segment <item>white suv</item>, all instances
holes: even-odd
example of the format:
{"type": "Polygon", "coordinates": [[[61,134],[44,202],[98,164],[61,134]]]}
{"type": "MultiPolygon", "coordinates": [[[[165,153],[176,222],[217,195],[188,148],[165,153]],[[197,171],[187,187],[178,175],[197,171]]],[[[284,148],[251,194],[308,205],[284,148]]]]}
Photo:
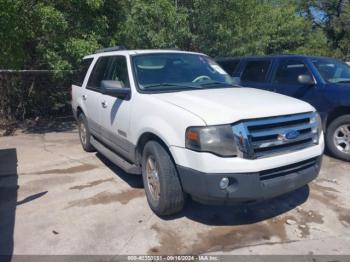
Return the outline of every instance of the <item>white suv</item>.
{"type": "Polygon", "coordinates": [[[74,114],[78,121],[80,138],[83,148],[87,151],[97,150],[128,173],[142,174],[148,203],[153,211],[159,215],[169,215],[180,211],[183,207],[187,194],[197,201],[219,203],[254,201],[273,197],[296,189],[305,185],[318,175],[321,164],[321,158],[324,148],[324,141],[319,117],[312,106],[299,100],[281,95],[251,88],[235,88],[229,75],[209,57],[204,54],[172,50],[125,50],[117,47],[103,50],[84,58],[80,69],[72,86],[72,105],[74,114]]]}

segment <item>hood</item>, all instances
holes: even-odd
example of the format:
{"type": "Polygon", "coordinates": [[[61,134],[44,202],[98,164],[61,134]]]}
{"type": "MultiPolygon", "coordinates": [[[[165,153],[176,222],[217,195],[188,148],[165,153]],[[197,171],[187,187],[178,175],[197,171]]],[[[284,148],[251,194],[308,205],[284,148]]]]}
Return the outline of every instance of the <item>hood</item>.
{"type": "Polygon", "coordinates": [[[344,91],[349,92],[350,88],[350,83],[328,83],[326,84],[325,84],[327,88],[333,88],[333,90],[336,89],[340,91],[344,91]]]}
{"type": "Polygon", "coordinates": [[[310,105],[303,101],[286,96],[262,90],[250,88],[223,88],[219,89],[209,89],[188,91],[153,94],[157,98],[191,112],[199,117],[208,125],[229,124],[240,120],[276,116],[308,112],[316,110],[310,105]]]}

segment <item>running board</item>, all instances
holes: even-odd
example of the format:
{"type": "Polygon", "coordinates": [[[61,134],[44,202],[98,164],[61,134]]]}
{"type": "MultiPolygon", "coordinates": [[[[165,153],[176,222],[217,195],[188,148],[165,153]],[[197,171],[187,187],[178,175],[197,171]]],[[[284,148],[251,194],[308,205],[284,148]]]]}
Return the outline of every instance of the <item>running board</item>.
{"type": "Polygon", "coordinates": [[[116,165],[126,172],[126,173],[135,174],[141,174],[141,171],[139,166],[130,163],[112,151],[106,147],[92,136],[91,135],[90,141],[94,148],[103,155],[116,165]]]}

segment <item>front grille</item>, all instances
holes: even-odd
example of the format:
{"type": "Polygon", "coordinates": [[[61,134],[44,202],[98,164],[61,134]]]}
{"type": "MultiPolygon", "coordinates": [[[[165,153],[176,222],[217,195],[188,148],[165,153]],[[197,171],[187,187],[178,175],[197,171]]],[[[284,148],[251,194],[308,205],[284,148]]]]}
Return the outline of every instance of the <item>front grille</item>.
{"type": "Polygon", "coordinates": [[[315,112],[306,113],[260,119],[254,120],[247,120],[233,126],[236,142],[240,151],[242,152],[242,157],[250,159],[260,158],[294,151],[309,147],[314,145],[314,141],[318,136],[317,123],[315,120],[315,112]],[[292,137],[288,137],[293,134],[295,135],[292,137]]]}
{"type": "Polygon", "coordinates": [[[282,167],[272,169],[259,172],[259,177],[261,181],[267,180],[271,179],[288,175],[294,173],[300,172],[314,166],[316,166],[318,158],[313,158],[301,162],[289,165],[282,167]]]}

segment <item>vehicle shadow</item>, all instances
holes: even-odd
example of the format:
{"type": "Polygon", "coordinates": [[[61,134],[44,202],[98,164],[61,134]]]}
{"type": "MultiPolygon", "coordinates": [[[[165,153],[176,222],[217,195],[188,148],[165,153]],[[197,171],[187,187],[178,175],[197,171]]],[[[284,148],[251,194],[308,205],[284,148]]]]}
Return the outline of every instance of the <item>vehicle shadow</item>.
{"type": "Polygon", "coordinates": [[[170,219],[174,219],[182,217],[186,217],[194,221],[208,225],[218,226],[237,225],[246,225],[255,223],[269,219],[290,211],[303,203],[308,199],[309,193],[309,186],[308,185],[283,195],[270,199],[258,202],[220,206],[204,205],[192,200],[188,201],[183,212],[175,216],[165,218],[166,220],[170,219]]]}
{"type": "Polygon", "coordinates": [[[13,252],[14,244],[13,233],[14,235],[15,218],[17,202],[18,179],[17,170],[17,153],[15,148],[8,149],[0,149],[0,256],[0,260],[5,261],[11,261],[13,252]]]}
{"type": "MultiPolygon", "coordinates": [[[[309,186],[307,185],[296,190],[272,199],[266,200],[259,202],[238,204],[221,206],[211,205],[205,205],[197,202],[188,197],[186,205],[183,211],[173,216],[159,217],[164,220],[174,220],[184,217],[203,224],[219,226],[222,225],[244,225],[251,224],[272,218],[287,212],[306,202],[309,196],[309,186]]],[[[115,165],[101,154],[97,152],[96,156],[113,172],[130,186],[133,188],[142,188],[143,184],[142,177],[137,175],[128,174],[115,165]]]]}
{"type": "Polygon", "coordinates": [[[117,115],[117,113],[120,107],[123,102],[124,101],[120,99],[116,99],[112,107],[110,117],[110,124],[112,125],[114,122],[117,115]]]}

